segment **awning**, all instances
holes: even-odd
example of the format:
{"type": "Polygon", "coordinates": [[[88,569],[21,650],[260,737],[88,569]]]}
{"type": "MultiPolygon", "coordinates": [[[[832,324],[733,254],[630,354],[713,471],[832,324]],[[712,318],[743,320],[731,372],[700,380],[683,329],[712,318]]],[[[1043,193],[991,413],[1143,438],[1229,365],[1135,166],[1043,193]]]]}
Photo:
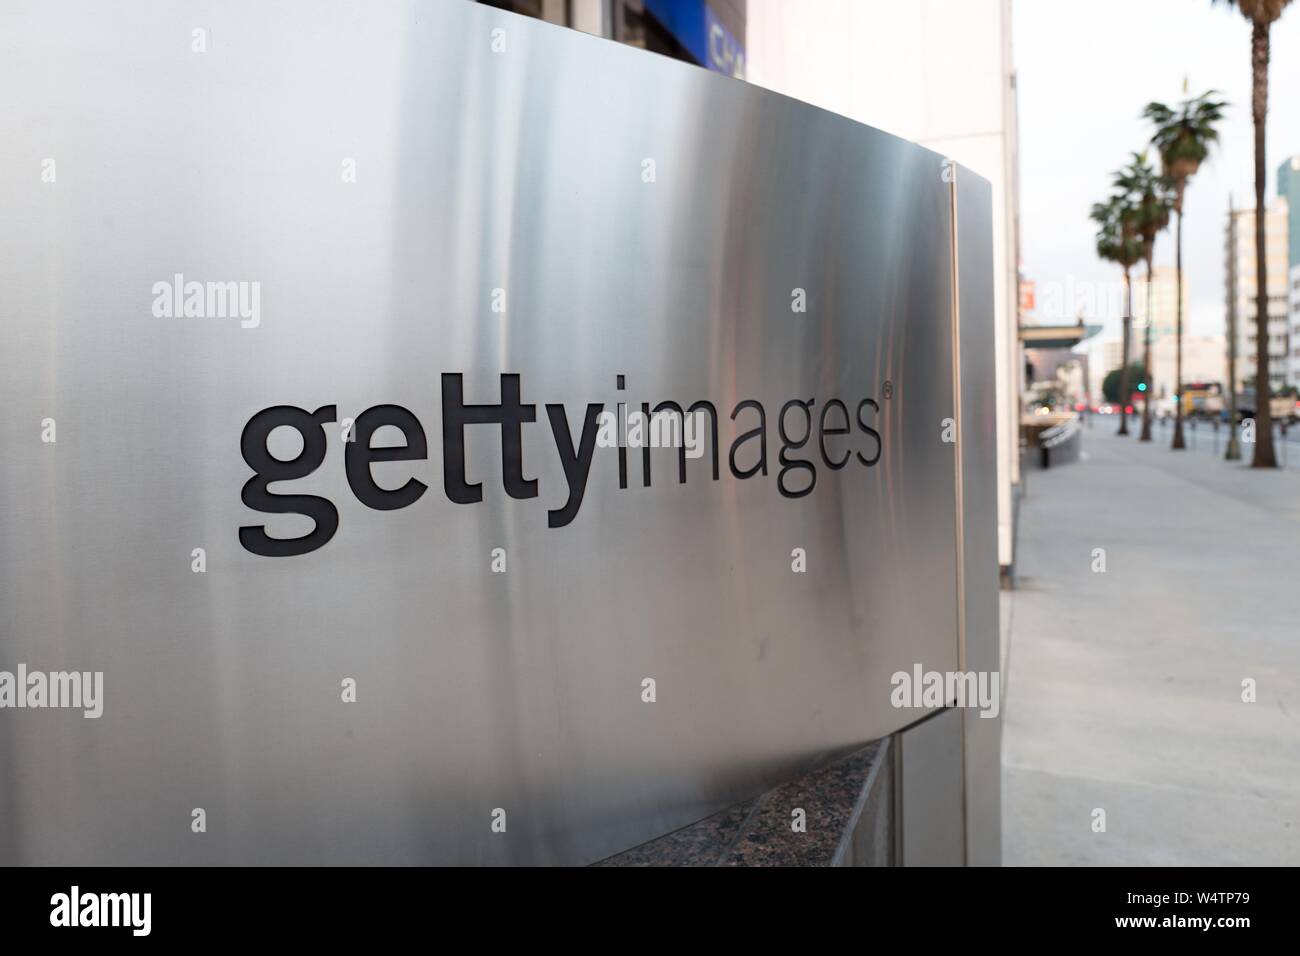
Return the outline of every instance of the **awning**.
{"type": "Polygon", "coordinates": [[[1086,325],[1081,320],[1077,324],[1067,325],[1021,325],[1019,330],[1020,340],[1026,348],[1061,349],[1070,348],[1095,335],[1101,331],[1102,325],[1086,325]]]}

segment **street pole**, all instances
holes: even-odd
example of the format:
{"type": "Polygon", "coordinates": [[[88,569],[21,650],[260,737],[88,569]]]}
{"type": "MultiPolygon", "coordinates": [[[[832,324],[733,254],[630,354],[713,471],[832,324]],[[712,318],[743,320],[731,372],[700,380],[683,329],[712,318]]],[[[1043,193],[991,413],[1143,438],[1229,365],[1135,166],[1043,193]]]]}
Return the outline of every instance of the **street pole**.
{"type": "Polygon", "coordinates": [[[1124,436],[1129,435],[1128,420],[1128,406],[1132,384],[1129,380],[1129,362],[1132,321],[1132,298],[1129,266],[1124,267],[1125,301],[1125,314],[1122,321],[1122,349],[1119,406],[1121,418],[1118,434],[1124,436]]]}
{"type": "Polygon", "coordinates": [[[1228,339],[1228,431],[1225,460],[1232,461],[1242,460],[1238,440],[1237,415],[1237,393],[1235,371],[1237,355],[1237,280],[1236,272],[1237,252],[1237,232],[1233,202],[1231,193],[1229,199],[1229,272],[1228,339]]]}
{"type": "Polygon", "coordinates": [[[1182,290],[1183,278],[1182,255],[1182,197],[1180,194],[1176,210],[1176,276],[1177,288],[1176,292],[1177,310],[1176,328],[1175,413],[1174,430],[1171,449],[1180,450],[1185,448],[1183,425],[1182,339],[1183,331],[1183,301],[1182,290]]]}
{"type": "Polygon", "coordinates": [[[1143,396],[1142,426],[1140,437],[1141,442],[1152,442],[1150,411],[1150,400],[1154,384],[1151,362],[1151,327],[1153,319],[1152,306],[1153,271],[1152,266],[1152,256],[1147,256],[1147,296],[1144,335],[1144,353],[1143,362],[1145,383],[1146,387],[1143,396]]]}

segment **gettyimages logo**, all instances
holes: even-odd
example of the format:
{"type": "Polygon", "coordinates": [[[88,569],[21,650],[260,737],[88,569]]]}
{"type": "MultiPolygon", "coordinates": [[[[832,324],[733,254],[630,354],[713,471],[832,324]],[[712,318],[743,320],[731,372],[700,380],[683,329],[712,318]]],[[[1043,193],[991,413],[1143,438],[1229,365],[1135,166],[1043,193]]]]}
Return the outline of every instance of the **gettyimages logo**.
{"type": "Polygon", "coordinates": [[[103,711],[103,672],[56,672],[28,671],[25,664],[19,664],[16,672],[0,671],[0,708],[36,709],[49,708],[83,709],[84,718],[99,718],[103,711]]]}
{"type": "MultiPolygon", "coordinates": [[[[389,403],[368,408],[354,419],[340,419],[335,404],[313,410],[282,404],[259,411],[246,423],[240,442],[243,458],[254,473],[241,490],[241,499],[248,508],[267,514],[300,514],[314,520],[313,531],[297,538],[272,537],[263,525],[241,526],[238,538],[245,549],[257,555],[277,557],[303,555],[322,547],[339,529],[339,512],[332,500],[316,495],[271,493],[270,484],[306,478],[324,463],[328,449],[327,426],[340,421],[344,448],[344,469],[351,492],[368,508],[385,512],[411,506],[429,489],[413,475],[397,488],[382,488],[371,472],[375,462],[420,461],[428,458],[428,441],[422,421],[408,409],[389,403]],[[268,445],[272,431],[283,426],[297,431],[303,447],[294,459],[275,458],[268,445]],[[376,431],[387,426],[401,432],[403,444],[371,446],[376,431]]],[[[619,489],[629,489],[630,473],[640,472],[640,487],[652,486],[652,447],[677,447],[677,484],[687,483],[687,459],[705,459],[705,441],[711,446],[711,472],[704,462],[695,467],[718,481],[721,473],[720,414],[714,403],[703,399],[687,406],[668,400],[628,413],[622,401],[609,413],[599,401],[587,404],[572,423],[564,403],[545,404],[544,411],[567,486],[547,513],[547,527],[560,529],[574,521],[582,505],[596,448],[617,449],[619,489]],[[629,451],[640,449],[640,469],[629,451]]],[[[767,408],[757,399],[740,400],[729,413],[735,434],[725,459],[732,477],[739,481],[770,474],[769,435],[773,429],[781,445],[775,456],[776,486],[781,496],[795,500],[813,492],[822,466],[833,472],[850,466],[872,468],[881,458],[885,445],[872,423],[881,406],[871,397],[859,399],[853,412],[840,398],[787,400],[775,414],[775,428],[769,429],[767,408]]],[[[441,433],[444,494],[452,503],[470,505],[484,501],[484,484],[467,473],[467,437],[495,426],[499,436],[501,484],[511,499],[539,498],[539,479],[529,477],[523,450],[523,426],[538,422],[538,405],[524,402],[520,374],[500,374],[496,404],[468,402],[463,374],[441,374],[441,433]]],[[[627,376],[618,375],[616,388],[623,391],[627,376]]],[[[886,382],[885,399],[894,394],[886,382]]]]}
{"type": "Polygon", "coordinates": [[[77,885],[73,885],[68,893],[56,893],[51,898],[50,925],[56,927],[131,927],[134,936],[149,936],[151,929],[151,893],[81,893],[77,885]]]}
{"type": "Polygon", "coordinates": [[[1000,676],[998,672],[949,672],[923,671],[922,664],[916,663],[911,674],[900,670],[891,676],[892,691],[890,697],[891,704],[896,708],[922,708],[929,709],[948,706],[980,709],[980,718],[996,718],[1000,710],[1000,676]]]}
{"type": "Polygon", "coordinates": [[[238,318],[242,328],[257,328],[260,324],[260,281],[185,281],[183,274],[176,273],[170,282],[162,281],[154,283],[151,290],[153,295],[152,313],[155,318],[238,318]]]}

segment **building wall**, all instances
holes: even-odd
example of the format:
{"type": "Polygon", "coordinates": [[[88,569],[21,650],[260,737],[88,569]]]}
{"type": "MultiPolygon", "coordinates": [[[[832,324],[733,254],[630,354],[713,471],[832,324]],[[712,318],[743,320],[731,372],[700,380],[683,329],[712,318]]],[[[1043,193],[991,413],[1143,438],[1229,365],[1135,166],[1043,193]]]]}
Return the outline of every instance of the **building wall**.
{"type": "MultiPolygon", "coordinates": [[[[1153,396],[1162,397],[1173,394],[1177,386],[1177,269],[1172,266],[1157,266],[1154,271],[1151,286],[1151,369],[1153,396]]],[[[1183,382],[1214,381],[1226,385],[1227,360],[1225,335],[1193,336],[1185,334],[1183,338],[1183,382]]],[[[1145,326],[1147,319],[1147,283],[1144,276],[1133,283],[1133,303],[1134,323],[1132,361],[1141,361],[1143,357],[1145,326]]],[[[1184,327],[1190,300],[1187,274],[1183,275],[1184,327]]]]}
{"type": "MultiPolygon", "coordinates": [[[[1265,212],[1265,235],[1269,293],[1270,385],[1276,390],[1294,382],[1292,370],[1290,279],[1288,260],[1289,226],[1288,203],[1284,196],[1267,205],[1265,212]]],[[[1234,210],[1228,221],[1225,249],[1227,260],[1228,308],[1235,302],[1237,322],[1237,376],[1239,388],[1248,378],[1254,378],[1256,366],[1256,341],[1255,210],[1234,210]]]]}
{"type": "MultiPolygon", "coordinates": [[[[1218,382],[1226,388],[1226,341],[1223,335],[1183,336],[1183,381],[1187,383],[1200,382],[1218,382]]],[[[1159,341],[1153,339],[1152,354],[1152,364],[1155,376],[1154,396],[1163,397],[1174,394],[1176,386],[1175,368],[1176,362],[1176,336],[1163,336],[1159,341]]]]}
{"type": "MultiPolygon", "coordinates": [[[[1226,341],[1223,335],[1195,336],[1183,335],[1183,382],[1218,382],[1226,386],[1226,341]]],[[[1176,387],[1176,335],[1172,332],[1158,335],[1153,327],[1152,350],[1153,398],[1163,398],[1173,394],[1176,387]]],[[[1098,344],[1099,360],[1093,363],[1090,381],[1094,402],[1101,402],[1101,383],[1105,375],[1120,365],[1121,340],[1116,337],[1101,340],[1098,344]]],[[[1140,361],[1142,357],[1140,333],[1135,333],[1131,361],[1140,361]]]]}
{"type": "MultiPolygon", "coordinates": [[[[1278,196],[1286,199],[1291,209],[1300,209],[1300,154],[1284,160],[1278,169],[1277,188],[1278,196]]],[[[1300,265],[1300,216],[1296,216],[1288,225],[1288,266],[1293,267],[1300,265]]]]}
{"type": "Polygon", "coordinates": [[[998,404],[998,547],[1000,564],[1008,568],[1014,560],[1012,486],[1019,481],[1020,387],[1023,363],[1018,334],[1018,201],[1015,78],[1012,64],[1010,0],[914,0],[904,4],[883,0],[751,0],[747,9],[748,79],[752,82],[884,130],[933,149],[970,168],[992,184],[993,201],[995,337],[998,404]]]}
{"type": "Polygon", "coordinates": [[[1300,385],[1300,263],[1291,267],[1289,277],[1290,329],[1291,330],[1289,368],[1289,383],[1295,385],[1300,385]]]}
{"type": "Polygon", "coordinates": [[[1286,199],[1290,210],[1297,210],[1296,215],[1289,215],[1288,228],[1288,250],[1289,286],[1288,297],[1290,317],[1289,322],[1290,333],[1288,367],[1288,384],[1300,385],[1300,154],[1284,160],[1278,170],[1278,195],[1286,199]]]}
{"type": "MultiPolygon", "coordinates": [[[[1172,266],[1157,266],[1153,271],[1150,294],[1153,343],[1161,336],[1175,336],[1177,327],[1177,269],[1172,266]]],[[[1134,275],[1132,289],[1135,344],[1135,358],[1140,354],[1143,326],[1148,316],[1148,284],[1143,271],[1134,275]]],[[[1184,272],[1182,284],[1185,324],[1190,301],[1188,278],[1184,272]]]]}

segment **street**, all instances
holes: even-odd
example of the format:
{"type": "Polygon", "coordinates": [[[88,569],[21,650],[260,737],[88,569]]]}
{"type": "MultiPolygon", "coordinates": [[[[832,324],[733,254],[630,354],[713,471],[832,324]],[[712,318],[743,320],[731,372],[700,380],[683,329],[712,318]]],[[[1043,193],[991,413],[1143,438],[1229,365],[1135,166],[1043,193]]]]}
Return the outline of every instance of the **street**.
{"type": "Polygon", "coordinates": [[[1081,865],[1300,864],[1300,797],[1292,784],[1300,775],[1300,619],[1294,602],[1300,563],[1300,454],[1291,455],[1291,469],[1263,473],[1214,456],[1212,429],[1197,428],[1196,449],[1176,454],[1167,448],[1172,426],[1157,429],[1152,444],[1113,436],[1117,421],[1109,417],[1085,430],[1081,461],[1047,471],[1027,470],[1020,516],[1017,590],[1002,595],[1006,700],[1003,753],[1004,863],[1081,865]],[[1255,681],[1256,702],[1243,703],[1243,680],[1255,681]]]}

